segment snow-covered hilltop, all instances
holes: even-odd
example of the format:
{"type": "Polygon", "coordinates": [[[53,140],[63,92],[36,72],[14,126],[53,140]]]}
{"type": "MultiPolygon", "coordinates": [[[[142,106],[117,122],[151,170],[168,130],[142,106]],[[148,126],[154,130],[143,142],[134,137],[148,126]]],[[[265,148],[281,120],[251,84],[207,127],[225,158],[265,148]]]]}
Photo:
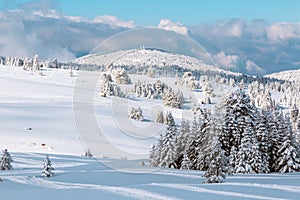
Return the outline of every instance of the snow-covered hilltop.
{"type": "Polygon", "coordinates": [[[300,69],[296,70],[292,70],[282,71],[280,72],[267,75],[265,75],[265,77],[278,79],[280,80],[284,80],[294,82],[300,83],[300,69]]]}
{"type": "Polygon", "coordinates": [[[129,50],[123,50],[110,53],[101,54],[101,53],[96,54],[92,54],[76,59],[72,62],[80,64],[94,64],[99,65],[120,67],[124,66],[133,67],[159,67],[159,68],[176,66],[184,69],[193,70],[209,71],[218,72],[222,72],[230,74],[234,73],[223,70],[212,65],[205,64],[204,62],[196,58],[184,55],[175,54],[159,50],[151,49],[133,49],[129,50]]]}

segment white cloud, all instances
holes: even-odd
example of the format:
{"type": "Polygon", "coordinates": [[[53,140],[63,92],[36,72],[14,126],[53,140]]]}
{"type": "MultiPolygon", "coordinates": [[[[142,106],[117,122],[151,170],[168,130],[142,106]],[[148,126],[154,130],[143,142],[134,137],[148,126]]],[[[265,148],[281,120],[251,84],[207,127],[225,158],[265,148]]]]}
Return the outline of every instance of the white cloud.
{"type": "Polygon", "coordinates": [[[247,71],[251,74],[264,74],[266,72],[263,68],[259,67],[256,63],[250,60],[247,60],[245,64],[247,66],[245,66],[247,71]]]}
{"type": "Polygon", "coordinates": [[[166,30],[173,31],[180,34],[184,35],[188,35],[189,29],[185,26],[179,22],[172,22],[171,20],[167,19],[163,19],[159,21],[158,28],[164,29],[166,30]]]}
{"type": "Polygon", "coordinates": [[[41,12],[39,11],[26,12],[22,10],[13,10],[15,11],[0,12],[0,55],[9,56],[15,56],[30,57],[35,54],[39,54],[41,59],[56,58],[62,61],[69,61],[79,55],[87,54],[99,43],[108,37],[128,29],[125,27],[132,27],[134,23],[121,23],[121,20],[117,20],[114,26],[111,26],[112,20],[116,20],[118,18],[105,18],[109,20],[106,22],[102,20],[103,23],[90,21],[83,19],[79,17],[65,16],[56,11],[50,10],[41,12]]]}
{"type": "Polygon", "coordinates": [[[94,20],[92,21],[95,23],[100,23],[109,25],[113,27],[117,27],[132,28],[136,27],[136,26],[133,20],[128,21],[124,21],[114,16],[108,15],[104,15],[102,16],[96,16],[94,20]]]}
{"type": "Polygon", "coordinates": [[[300,39],[300,23],[275,23],[267,27],[266,33],[269,40],[274,41],[283,41],[291,39],[300,39]]]}
{"type": "Polygon", "coordinates": [[[232,69],[237,68],[240,61],[240,59],[238,55],[227,55],[222,51],[217,54],[212,56],[213,58],[213,59],[219,67],[227,69],[232,69]]]}

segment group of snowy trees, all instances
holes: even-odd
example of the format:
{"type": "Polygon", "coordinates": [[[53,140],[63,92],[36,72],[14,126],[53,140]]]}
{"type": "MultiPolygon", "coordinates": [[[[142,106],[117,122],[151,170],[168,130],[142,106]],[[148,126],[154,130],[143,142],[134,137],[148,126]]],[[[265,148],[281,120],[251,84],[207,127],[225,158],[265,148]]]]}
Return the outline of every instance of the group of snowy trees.
{"type": "Polygon", "coordinates": [[[168,106],[174,108],[181,108],[184,102],[184,97],[182,92],[180,91],[175,92],[172,88],[167,85],[159,80],[155,81],[157,82],[151,83],[142,83],[139,81],[133,85],[132,93],[139,97],[145,97],[151,99],[162,99],[165,106],[168,106]]]}
{"type": "Polygon", "coordinates": [[[300,147],[296,140],[289,114],[284,115],[283,113],[275,110],[263,110],[256,107],[250,102],[250,98],[243,89],[237,89],[226,96],[221,104],[215,109],[213,114],[207,110],[200,110],[199,116],[194,118],[191,125],[188,121],[183,119],[180,126],[177,126],[171,116],[169,116],[171,123],[168,124],[165,134],[161,134],[158,144],[152,146],[150,154],[150,165],[157,167],[169,167],[181,169],[190,169],[206,171],[207,182],[222,182],[224,178],[224,173],[250,173],[289,172],[300,171],[300,147]]]}
{"type": "Polygon", "coordinates": [[[145,97],[151,99],[162,99],[162,94],[169,88],[168,85],[167,85],[159,80],[155,81],[157,82],[151,83],[143,83],[139,81],[133,84],[133,87],[131,92],[135,94],[138,97],[145,97]]]}
{"type": "Polygon", "coordinates": [[[36,55],[32,58],[26,58],[12,57],[8,57],[4,59],[1,59],[1,64],[11,66],[21,67],[25,70],[36,71],[34,70],[39,70],[41,66],[38,55],[36,55]]]}
{"type": "MultiPolygon", "coordinates": [[[[12,159],[10,154],[7,149],[4,149],[3,152],[3,154],[1,158],[0,169],[1,170],[12,170],[13,168],[11,163],[13,162],[13,159],[12,159]]],[[[50,177],[54,175],[53,170],[55,169],[52,166],[51,162],[48,156],[47,156],[43,163],[43,168],[41,176],[46,177],[50,177]]],[[[1,181],[2,181],[1,177],[0,180],[1,181]]]]}
{"type": "Polygon", "coordinates": [[[100,88],[100,96],[104,97],[115,96],[124,97],[124,94],[121,89],[117,84],[113,82],[111,75],[112,74],[107,73],[103,73],[100,88]]]}
{"type": "Polygon", "coordinates": [[[132,120],[133,119],[140,121],[143,121],[144,119],[143,112],[142,114],[142,110],[139,106],[138,108],[131,107],[129,110],[129,116],[132,120]]]}

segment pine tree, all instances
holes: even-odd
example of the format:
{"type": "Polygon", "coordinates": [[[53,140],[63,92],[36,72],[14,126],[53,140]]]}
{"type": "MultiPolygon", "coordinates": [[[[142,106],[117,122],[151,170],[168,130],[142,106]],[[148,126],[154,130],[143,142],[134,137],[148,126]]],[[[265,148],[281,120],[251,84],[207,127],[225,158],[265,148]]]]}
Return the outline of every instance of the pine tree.
{"type": "Polygon", "coordinates": [[[13,163],[13,160],[10,155],[10,154],[7,149],[4,149],[3,151],[3,155],[1,159],[0,169],[3,170],[12,170],[13,168],[11,164],[12,161],[13,163]]]}
{"type": "Polygon", "coordinates": [[[208,168],[204,175],[206,179],[203,183],[221,183],[225,181],[226,175],[225,174],[227,170],[226,169],[227,161],[226,163],[225,151],[221,149],[221,144],[217,135],[214,135],[216,133],[209,133],[212,134],[212,137],[210,141],[210,152],[208,156],[209,164],[208,168]]]}
{"type": "Polygon", "coordinates": [[[256,137],[258,142],[259,150],[261,153],[262,164],[260,172],[265,173],[269,173],[270,171],[269,164],[270,166],[270,158],[269,154],[270,144],[270,140],[269,135],[267,130],[267,126],[268,122],[265,114],[261,111],[258,117],[256,128],[256,137]]]}
{"type": "Polygon", "coordinates": [[[162,123],[163,125],[164,121],[164,116],[162,111],[159,111],[157,114],[156,122],[158,123],[162,123]]]}
{"type": "Polygon", "coordinates": [[[300,151],[299,144],[296,143],[295,138],[292,131],[291,124],[289,117],[286,117],[285,124],[285,128],[286,126],[285,132],[282,143],[278,150],[277,155],[278,156],[276,164],[275,171],[277,171],[281,173],[290,172],[299,172],[300,170],[300,151]]]}
{"type": "Polygon", "coordinates": [[[270,168],[272,172],[276,172],[277,170],[277,164],[279,157],[278,152],[281,147],[283,143],[283,140],[285,136],[287,127],[286,128],[286,124],[284,121],[284,117],[282,112],[278,113],[274,113],[273,123],[272,120],[269,125],[270,126],[271,140],[271,144],[269,153],[270,157],[270,168]]]}
{"type": "Polygon", "coordinates": [[[232,146],[230,151],[229,160],[229,165],[228,170],[230,174],[231,174],[235,173],[235,169],[237,157],[237,153],[236,148],[235,146],[232,146]]]}
{"type": "Polygon", "coordinates": [[[48,156],[47,156],[43,163],[43,167],[42,176],[45,177],[50,177],[54,175],[55,174],[51,171],[55,169],[53,168],[50,160],[48,156]]]}
{"type": "Polygon", "coordinates": [[[236,160],[235,172],[238,173],[260,173],[261,171],[262,165],[261,156],[254,133],[254,131],[250,123],[248,123],[247,126],[242,135],[241,143],[238,150],[236,160]]]}
{"type": "Polygon", "coordinates": [[[162,140],[161,159],[160,166],[163,167],[172,168],[176,168],[178,167],[176,162],[178,158],[177,150],[176,145],[176,141],[175,139],[177,134],[177,130],[175,122],[171,112],[169,112],[167,116],[168,122],[168,126],[167,126],[165,135],[163,141],[162,140]]]}
{"type": "Polygon", "coordinates": [[[163,134],[160,134],[160,137],[158,142],[157,145],[152,145],[150,156],[150,165],[154,167],[158,167],[160,165],[161,161],[161,154],[164,138],[163,134]]]}
{"type": "Polygon", "coordinates": [[[181,164],[180,169],[189,170],[191,169],[192,163],[191,163],[189,158],[188,157],[186,152],[183,153],[183,158],[181,164]]]}
{"type": "Polygon", "coordinates": [[[175,139],[175,143],[178,156],[177,163],[178,168],[181,168],[181,166],[184,154],[185,153],[187,148],[190,131],[190,126],[188,121],[184,119],[182,119],[180,129],[175,139]]]}
{"type": "Polygon", "coordinates": [[[198,137],[196,138],[197,150],[196,159],[194,163],[195,169],[200,170],[207,170],[209,161],[208,158],[208,156],[211,150],[210,149],[210,144],[212,137],[210,133],[211,131],[211,121],[209,114],[207,110],[201,110],[201,114],[199,118],[199,132],[201,132],[197,135],[198,137]]]}
{"type": "Polygon", "coordinates": [[[192,164],[191,169],[195,169],[195,167],[194,163],[196,163],[197,155],[199,147],[198,148],[198,143],[197,143],[199,139],[196,138],[200,138],[199,133],[200,135],[198,123],[195,115],[192,123],[191,132],[188,137],[187,142],[187,147],[186,149],[187,155],[190,160],[192,164]]]}

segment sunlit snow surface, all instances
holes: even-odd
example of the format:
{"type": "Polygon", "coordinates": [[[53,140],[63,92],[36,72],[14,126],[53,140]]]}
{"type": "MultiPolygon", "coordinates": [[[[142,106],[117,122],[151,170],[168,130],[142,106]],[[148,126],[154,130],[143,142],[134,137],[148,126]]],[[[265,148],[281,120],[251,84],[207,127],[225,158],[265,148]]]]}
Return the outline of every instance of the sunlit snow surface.
{"type": "MultiPolygon", "coordinates": [[[[151,144],[156,140],[156,136],[150,137],[146,140],[134,139],[123,134],[118,127],[111,114],[111,100],[95,96],[95,115],[101,127],[102,134],[96,137],[105,137],[120,149],[139,155],[136,159],[122,160],[116,156],[114,159],[110,158],[92,159],[81,156],[86,148],[80,140],[73,114],[73,91],[76,77],[69,77],[69,70],[48,69],[42,71],[43,77],[36,72],[32,73],[19,68],[0,66],[0,122],[1,132],[0,149],[8,148],[14,160],[13,164],[14,170],[10,171],[0,171],[0,177],[3,181],[0,185],[0,199],[119,199],[276,199],[299,199],[300,193],[300,173],[285,174],[241,175],[228,176],[225,183],[221,184],[203,185],[203,172],[166,169],[155,169],[148,167],[147,153],[151,144]],[[55,176],[50,178],[41,178],[42,162],[48,153],[53,164],[55,176]],[[132,173],[122,172],[110,167],[113,162],[122,167],[132,169],[132,173]],[[141,166],[142,159],[147,166],[141,166]],[[133,173],[143,171],[147,173],[133,173]]],[[[155,105],[160,108],[160,102],[143,99],[138,101],[130,100],[127,106],[138,105],[145,107],[146,118],[150,121],[135,124],[139,126],[147,126],[151,121],[151,109],[155,105]]],[[[182,112],[173,108],[174,116],[180,119],[182,112]]],[[[139,77],[130,77],[135,81],[139,77]]],[[[171,84],[171,80],[163,79],[171,84]]],[[[202,96],[200,92],[194,96],[202,96]]]]}

